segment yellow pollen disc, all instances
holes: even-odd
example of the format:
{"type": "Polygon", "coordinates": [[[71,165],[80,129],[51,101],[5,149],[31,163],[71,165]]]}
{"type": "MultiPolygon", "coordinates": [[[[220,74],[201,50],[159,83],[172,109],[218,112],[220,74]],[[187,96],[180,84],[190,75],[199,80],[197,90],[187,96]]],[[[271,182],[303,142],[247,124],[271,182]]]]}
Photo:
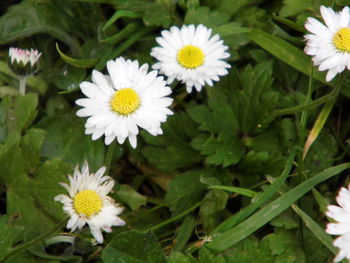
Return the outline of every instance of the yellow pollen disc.
{"type": "Polygon", "coordinates": [[[75,196],[73,203],[75,211],[79,214],[83,214],[87,217],[93,216],[92,215],[97,213],[101,210],[102,206],[102,200],[101,198],[95,191],[91,190],[84,190],[80,192],[75,196]]]}
{"type": "Polygon", "coordinates": [[[202,65],[204,62],[205,55],[201,49],[195,46],[189,45],[182,47],[178,52],[177,57],[178,62],[184,67],[186,68],[193,69],[198,67],[202,65]]]}
{"type": "Polygon", "coordinates": [[[346,52],[350,52],[350,28],[341,28],[335,35],[333,38],[333,42],[336,48],[341,51],[346,52]]]}
{"type": "Polygon", "coordinates": [[[140,105],[140,100],[139,96],[133,89],[129,88],[125,88],[117,91],[115,93],[112,98],[110,102],[110,105],[113,111],[119,114],[124,115],[128,115],[134,112],[140,105]]]}

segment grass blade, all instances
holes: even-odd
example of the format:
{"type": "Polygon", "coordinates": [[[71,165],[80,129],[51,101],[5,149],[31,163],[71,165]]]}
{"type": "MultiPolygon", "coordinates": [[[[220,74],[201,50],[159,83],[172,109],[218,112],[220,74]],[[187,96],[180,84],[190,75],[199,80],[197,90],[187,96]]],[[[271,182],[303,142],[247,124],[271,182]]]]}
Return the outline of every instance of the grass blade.
{"type": "Polygon", "coordinates": [[[332,245],[333,241],[329,234],[326,233],[323,228],[322,228],[310,217],[301,209],[296,205],[292,205],[292,209],[299,215],[305,224],[314,235],[335,255],[337,254],[337,249],[332,245]]]}
{"type": "Polygon", "coordinates": [[[124,17],[131,18],[137,18],[141,15],[133,11],[129,10],[117,10],[114,14],[106,23],[103,27],[102,30],[105,31],[114,23],[119,19],[124,17]]]}
{"type": "Polygon", "coordinates": [[[350,168],[350,163],[346,163],[329,168],[307,180],[271,203],[253,215],[242,223],[222,234],[216,238],[206,246],[209,248],[218,251],[222,251],[234,245],[256,231],[292,205],[296,201],[318,184],[338,174],[346,169],[350,168]]]}
{"type": "MultiPolygon", "coordinates": [[[[264,32],[259,30],[253,29],[249,35],[251,40],[276,57],[301,72],[309,76],[311,73],[309,65],[310,65],[310,58],[299,49],[293,45],[284,40],[280,38],[264,32]]],[[[325,74],[317,71],[314,71],[314,78],[325,84],[329,86],[334,86],[334,83],[326,82],[325,79],[325,74]]]]}
{"type": "Polygon", "coordinates": [[[303,154],[303,158],[304,160],[309,149],[313,143],[317,138],[323,127],[330,113],[333,108],[335,101],[335,99],[333,99],[325,104],[314,125],[311,131],[310,132],[304,147],[303,154]]]}
{"type": "Polygon", "coordinates": [[[226,191],[235,193],[249,197],[254,197],[257,193],[257,192],[244,188],[231,186],[215,185],[211,185],[213,186],[209,186],[208,189],[217,189],[226,191]]]}
{"type": "Polygon", "coordinates": [[[196,218],[191,215],[187,215],[189,216],[186,216],[182,224],[179,229],[175,239],[175,245],[172,250],[172,252],[177,252],[181,251],[185,247],[187,243],[190,238],[193,231],[196,226],[196,218]]]}
{"type": "Polygon", "coordinates": [[[237,224],[241,222],[251,215],[251,214],[263,204],[270,198],[273,196],[289,175],[295,156],[296,149],[293,149],[288,159],[284,170],[275,182],[265,191],[263,193],[255,202],[249,205],[245,208],[239,212],[238,212],[226,220],[222,223],[215,229],[213,231],[210,235],[212,235],[216,233],[223,232],[228,230],[237,224]]]}

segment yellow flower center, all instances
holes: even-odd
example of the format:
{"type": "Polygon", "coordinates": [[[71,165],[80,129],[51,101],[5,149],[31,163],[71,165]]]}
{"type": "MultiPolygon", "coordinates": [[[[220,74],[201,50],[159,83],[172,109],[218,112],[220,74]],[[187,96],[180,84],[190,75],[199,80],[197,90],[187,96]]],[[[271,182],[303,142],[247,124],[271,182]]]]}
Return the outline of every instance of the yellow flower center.
{"type": "Polygon", "coordinates": [[[113,111],[119,114],[124,115],[128,115],[134,112],[140,105],[140,100],[139,96],[133,89],[129,88],[125,88],[117,91],[115,93],[112,98],[110,102],[110,105],[113,111]]]}
{"type": "Polygon", "coordinates": [[[89,217],[97,213],[101,210],[102,206],[102,200],[101,198],[95,191],[91,190],[83,190],[76,195],[73,202],[74,208],[77,213],[85,215],[87,217],[89,217]]]}
{"type": "Polygon", "coordinates": [[[178,52],[177,57],[178,62],[184,67],[189,69],[193,69],[198,67],[202,65],[204,62],[205,55],[201,49],[195,46],[189,45],[182,47],[178,52]]]}
{"type": "Polygon", "coordinates": [[[336,48],[341,51],[346,52],[350,52],[350,28],[341,28],[335,35],[333,38],[333,42],[336,48]]]}

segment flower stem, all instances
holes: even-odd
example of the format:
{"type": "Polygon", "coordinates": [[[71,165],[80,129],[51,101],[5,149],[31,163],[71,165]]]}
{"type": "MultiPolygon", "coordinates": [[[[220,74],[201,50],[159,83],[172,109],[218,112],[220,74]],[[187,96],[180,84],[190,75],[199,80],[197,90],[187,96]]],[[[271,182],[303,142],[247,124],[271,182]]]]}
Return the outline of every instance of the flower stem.
{"type": "Polygon", "coordinates": [[[162,227],[179,219],[183,217],[188,214],[194,210],[202,204],[202,201],[199,201],[199,202],[195,204],[189,208],[185,210],[179,214],[162,222],[158,224],[147,228],[143,230],[144,232],[153,231],[154,231],[162,227]]]}
{"type": "Polygon", "coordinates": [[[25,95],[25,91],[26,85],[27,76],[20,76],[19,79],[19,94],[23,96],[25,95]]]}
{"type": "Polygon", "coordinates": [[[322,104],[331,100],[338,97],[339,91],[337,88],[334,88],[330,93],[320,98],[315,100],[312,102],[308,104],[301,105],[288,108],[279,110],[277,110],[273,113],[275,116],[293,114],[302,111],[308,110],[317,107],[322,104]]]}
{"type": "Polygon", "coordinates": [[[303,158],[304,160],[309,149],[313,143],[317,138],[323,128],[325,123],[337,100],[338,96],[340,93],[344,78],[344,74],[341,74],[339,78],[336,86],[334,90],[335,94],[331,100],[327,101],[317,119],[316,120],[314,125],[312,129],[309,134],[304,147],[303,154],[303,158]]]}
{"type": "Polygon", "coordinates": [[[106,171],[107,175],[108,174],[111,164],[112,159],[114,152],[116,144],[116,138],[109,147],[107,153],[105,161],[106,171]]]}
{"type": "Polygon", "coordinates": [[[64,219],[60,221],[57,225],[52,228],[52,229],[36,238],[27,242],[22,245],[15,247],[4,257],[3,258],[0,262],[5,262],[9,257],[34,245],[38,244],[42,242],[48,238],[53,234],[57,232],[64,226],[66,221],[67,221],[67,217],[64,218],[64,219]]]}
{"type": "MultiPolygon", "coordinates": [[[[304,147],[306,136],[307,134],[306,127],[308,115],[308,111],[304,110],[301,114],[299,135],[299,145],[301,149],[304,147]]],[[[313,85],[313,75],[314,69],[312,63],[311,66],[311,70],[309,78],[307,95],[306,96],[305,100],[304,105],[309,105],[312,99],[313,85]]],[[[303,167],[304,162],[303,155],[302,151],[300,151],[298,161],[298,171],[299,179],[301,180],[301,176],[304,175],[305,178],[305,174],[303,174],[303,167]]]]}

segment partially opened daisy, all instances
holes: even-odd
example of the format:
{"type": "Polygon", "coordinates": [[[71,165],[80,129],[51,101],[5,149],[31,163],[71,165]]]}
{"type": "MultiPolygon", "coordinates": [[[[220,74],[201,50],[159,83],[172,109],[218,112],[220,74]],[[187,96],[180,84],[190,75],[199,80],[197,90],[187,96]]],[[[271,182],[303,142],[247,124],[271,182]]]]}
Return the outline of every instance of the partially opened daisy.
{"type": "Polygon", "coordinates": [[[38,64],[39,58],[40,58],[42,54],[37,50],[33,49],[30,50],[11,47],[9,50],[9,65],[15,72],[16,73],[20,75],[29,75],[35,71],[38,64]]]}
{"type": "Polygon", "coordinates": [[[169,31],[165,30],[161,31],[162,36],[155,39],[161,47],[152,48],[151,55],[159,61],[153,65],[153,69],[159,69],[161,73],[168,77],[167,82],[171,83],[176,79],[186,84],[187,91],[191,93],[193,86],[199,92],[205,84],[212,86],[214,81],[219,81],[219,76],[223,76],[228,73],[227,68],[230,68],[230,65],[222,60],[231,56],[225,51],[229,48],[223,45],[223,42],[218,35],[211,36],[212,30],[202,25],[195,26],[191,25],[187,26],[185,25],[180,29],[175,26],[171,27],[169,31]]]}
{"type": "Polygon", "coordinates": [[[116,138],[121,145],[127,137],[132,147],[135,148],[137,144],[137,140],[136,136],[139,131],[138,127],[145,129],[154,136],[162,134],[161,123],[166,121],[168,115],[174,114],[166,107],[170,106],[173,100],[167,96],[171,94],[171,90],[166,84],[163,77],[157,76],[158,72],[154,71],[148,72],[148,64],[143,64],[140,68],[137,61],[126,60],[122,57],[107,62],[107,67],[109,75],[105,75],[95,70],[92,73],[92,82],[81,82],[80,87],[87,98],[77,100],[76,103],[83,107],[76,114],[81,117],[89,117],[85,125],[85,134],[92,134],[92,139],[95,140],[105,134],[105,144],[109,144],[116,138]]]}
{"type": "Polygon", "coordinates": [[[332,235],[339,235],[339,237],[334,241],[333,245],[339,248],[339,254],[335,257],[334,262],[338,262],[345,258],[350,260],[350,193],[349,188],[350,190],[350,184],[348,188],[341,188],[336,199],[339,206],[333,205],[328,206],[328,210],[326,213],[327,216],[335,220],[335,223],[329,223],[327,226],[326,232],[332,235]]]}
{"type": "Polygon", "coordinates": [[[346,68],[350,69],[350,22],[349,7],[345,6],[341,12],[334,12],[332,8],[328,8],[321,5],[320,10],[326,25],[311,17],[308,18],[305,27],[308,31],[312,33],[305,36],[306,42],[307,40],[305,51],[306,54],[313,56],[312,60],[320,71],[327,71],[326,80],[331,81],[336,75],[338,73],[342,72],[346,68]]]}
{"type": "Polygon", "coordinates": [[[63,209],[70,217],[70,218],[65,228],[72,230],[80,229],[86,224],[88,224],[92,234],[98,243],[103,243],[103,236],[101,230],[108,232],[112,231],[111,226],[124,226],[126,222],[117,216],[124,210],[114,200],[107,195],[112,189],[115,182],[110,176],[102,176],[106,170],[105,166],[101,168],[95,173],[89,173],[88,163],[85,160],[81,171],[76,167],[73,176],[69,176],[69,185],[66,183],[59,183],[67,190],[68,195],[61,194],[56,196],[53,200],[63,203],[63,209]]]}
{"type": "Polygon", "coordinates": [[[26,83],[27,79],[30,75],[34,74],[37,69],[39,60],[41,56],[41,53],[34,49],[29,50],[25,49],[10,47],[8,55],[8,64],[12,71],[18,75],[19,81],[19,95],[25,95],[26,83]]]}

